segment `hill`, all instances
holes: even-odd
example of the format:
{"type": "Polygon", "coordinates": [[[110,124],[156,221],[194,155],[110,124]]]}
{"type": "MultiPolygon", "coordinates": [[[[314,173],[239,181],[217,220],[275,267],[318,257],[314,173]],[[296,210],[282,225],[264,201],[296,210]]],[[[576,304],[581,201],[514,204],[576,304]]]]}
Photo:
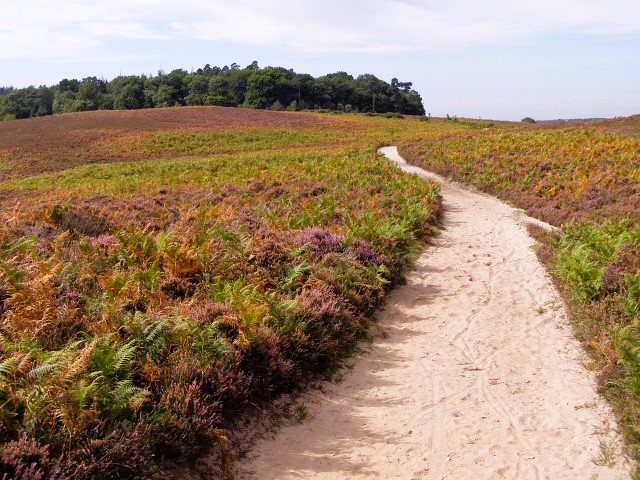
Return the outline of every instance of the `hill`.
{"type": "Polygon", "coordinates": [[[540,238],[546,245],[539,251],[571,299],[578,335],[593,356],[606,395],[613,402],[632,449],[639,442],[640,406],[637,321],[640,298],[640,237],[638,233],[639,139],[620,132],[635,126],[636,118],[564,127],[416,117],[279,112],[215,106],[76,113],[0,123],[0,213],[0,433],[2,470],[16,476],[31,470],[42,478],[161,478],[166,461],[197,455],[204,445],[225,445],[225,428],[239,415],[337,364],[369,326],[371,314],[408,269],[421,245],[432,233],[441,209],[438,186],[405,174],[376,154],[377,146],[396,144],[412,162],[494,193],[561,227],[560,233],[540,238]]]}

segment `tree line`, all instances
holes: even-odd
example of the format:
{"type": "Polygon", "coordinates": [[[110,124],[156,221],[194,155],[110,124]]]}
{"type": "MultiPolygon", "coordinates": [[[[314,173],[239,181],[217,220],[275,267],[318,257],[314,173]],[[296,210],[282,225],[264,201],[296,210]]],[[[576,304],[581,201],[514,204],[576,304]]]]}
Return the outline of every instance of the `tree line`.
{"type": "Polygon", "coordinates": [[[345,72],[333,73],[315,78],[308,74],[297,73],[293,70],[280,67],[260,68],[256,61],[243,69],[235,63],[221,68],[208,65],[193,72],[177,69],[167,73],[160,71],[155,75],[139,75],[119,76],[110,81],[93,76],[82,79],[64,79],[56,85],[20,88],[0,87],[0,119],[8,120],[71,112],[95,110],[120,110],[163,107],[208,105],[296,110],[311,109],[324,109],[359,112],[398,113],[405,114],[424,115],[425,111],[419,93],[412,88],[412,82],[401,82],[394,78],[390,84],[368,73],[355,78],[345,72]]]}

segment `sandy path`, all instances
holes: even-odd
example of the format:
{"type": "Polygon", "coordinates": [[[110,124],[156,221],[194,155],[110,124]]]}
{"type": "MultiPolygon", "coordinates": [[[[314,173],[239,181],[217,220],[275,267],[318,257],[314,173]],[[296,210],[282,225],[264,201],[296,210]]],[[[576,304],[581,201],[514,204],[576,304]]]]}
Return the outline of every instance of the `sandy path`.
{"type": "MultiPolygon", "coordinates": [[[[379,316],[388,334],[357,360],[341,382],[308,394],[304,400],[311,419],[282,428],[275,437],[260,442],[240,464],[239,479],[282,479],[625,479],[629,468],[617,454],[615,467],[599,466],[594,463],[601,454],[601,441],[618,449],[610,412],[597,395],[591,375],[581,366],[584,357],[567,324],[565,310],[552,283],[531,249],[532,243],[523,225],[527,217],[490,196],[474,193],[405,164],[400,167],[440,181],[445,202],[445,231],[419,259],[406,285],[393,291],[379,316]]],[[[393,146],[382,150],[393,160],[404,164],[393,146]]]]}

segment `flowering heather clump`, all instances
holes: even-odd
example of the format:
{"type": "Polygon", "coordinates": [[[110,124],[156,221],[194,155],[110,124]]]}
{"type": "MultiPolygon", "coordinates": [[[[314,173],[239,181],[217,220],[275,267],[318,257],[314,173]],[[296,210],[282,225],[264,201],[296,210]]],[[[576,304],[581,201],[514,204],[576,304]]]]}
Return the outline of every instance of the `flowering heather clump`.
{"type": "Polygon", "coordinates": [[[170,478],[157,463],[154,457],[154,443],[158,441],[159,432],[153,430],[151,426],[145,422],[133,422],[122,420],[110,426],[103,423],[98,424],[91,433],[95,440],[91,448],[86,448],[85,452],[79,452],[83,461],[82,465],[86,471],[82,478],[109,479],[132,478],[143,478],[151,480],[166,480],[170,478]]]}
{"type": "Polygon", "coordinates": [[[160,448],[165,455],[169,454],[174,457],[188,453],[189,449],[194,447],[196,443],[204,438],[212,438],[215,434],[216,427],[220,424],[220,404],[203,392],[203,386],[201,381],[195,380],[187,384],[176,381],[171,383],[164,393],[162,399],[162,404],[168,408],[161,420],[161,430],[155,434],[160,436],[160,448]]]}
{"type": "Polygon", "coordinates": [[[203,327],[209,325],[220,318],[226,316],[231,316],[235,315],[233,308],[228,304],[214,302],[209,300],[198,302],[192,305],[190,309],[189,316],[198,326],[203,327]]]}
{"type": "Polygon", "coordinates": [[[252,214],[252,213],[248,207],[243,207],[237,211],[232,222],[231,223],[231,227],[236,229],[241,228],[247,229],[251,233],[255,234],[263,227],[263,223],[261,219],[252,214]]]}
{"type": "Polygon", "coordinates": [[[299,247],[308,246],[311,252],[320,256],[333,252],[339,252],[343,250],[344,237],[340,235],[331,232],[325,229],[317,227],[302,230],[295,238],[293,244],[299,247]]]}
{"type": "Polygon", "coordinates": [[[255,262],[260,266],[267,269],[280,270],[290,262],[291,258],[284,238],[279,238],[273,234],[266,232],[264,234],[255,236],[252,241],[252,250],[255,256],[255,262]]]}
{"type": "Polygon", "coordinates": [[[640,249],[635,248],[632,244],[626,242],[619,250],[617,256],[607,263],[602,280],[602,291],[606,294],[612,294],[624,292],[626,284],[625,276],[632,275],[640,270],[640,249]]]}
{"type": "Polygon", "coordinates": [[[602,281],[602,289],[605,294],[609,294],[620,293],[624,289],[625,283],[624,279],[625,269],[615,262],[610,262],[607,266],[602,281]]]}
{"type": "Polygon", "coordinates": [[[355,238],[351,244],[350,248],[353,252],[358,260],[366,264],[371,264],[384,265],[387,260],[384,255],[377,253],[373,250],[373,246],[368,242],[357,238],[355,238]]]}
{"type": "Polygon", "coordinates": [[[240,367],[243,357],[243,353],[236,349],[230,349],[222,356],[209,364],[201,375],[201,393],[212,400],[208,404],[215,403],[221,408],[209,412],[223,415],[227,411],[238,411],[252,396],[259,397],[265,393],[261,391],[253,391],[253,373],[249,371],[243,371],[240,367]]]}
{"type": "Polygon", "coordinates": [[[60,228],[78,234],[90,236],[98,236],[106,234],[112,228],[108,221],[101,215],[93,212],[90,209],[55,205],[50,214],[50,218],[51,222],[60,228]]]}
{"type": "Polygon", "coordinates": [[[272,392],[285,390],[291,382],[292,362],[284,358],[281,350],[280,339],[271,329],[266,326],[262,326],[256,332],[256,339],[245,353],[241,365],[242,371],[252,372],[252,380],[256,388],[266,396],[272,392]]]}
{"type": "Polygon", "coordinates": [[[595,210],[602,207],[611,201],[611,199],[607,191],[603,189],[599,189],[592,185],[591,185],[583,191],[582,196],[580,202],[580,209],[585,210],[595,210]]]}
{"type": "Polygon", "coordinates": [[[36,242],[33,247],[36,252],[42,257],[46,257],[49,253],[48,249],[41,243],[43,242],[36,242]]]}
{"type": "Polygon", "coordinates": [[[2,479],[23,480],[80,480],[83,476],[78,474],[78,469],[72,472],[64,468],[60,460],[52,458],[47,445],[43,445],[34,440],[29,439],[23,432],[17,440],[7,442],[2,447],[0,457],[0,471],[3,475],[2,479]]]}
{"type": "Polygon", "coordinates": [[[299,350],[296,354],[304,356],[304,361],[315,364],[315,368],[326,366],[328,362],[335,360],[342,350],[353,341],[361,326],[361,319],[355,310],[346,300],[336,293],[332,286],[318,279],[311,278],[296,300],[297,305],[296,310],[297,314],[304,326],[304,344],[298,346],[299,350]]]}
{"type": "MultiPolygon", "coordinates": [[[[332,287],[326,283],[322,282],[314,282],[310,281],[308,285],[303,288],[297,299],[299,311],[308,316],[328,323],[336,319],[348,310],[344,300],[337,296],[332,287]]],[[[339,324],[335,324],[335,328],[339,329],[339,324]]]]}
{"type": "Polygon", "coordinates": [[[97,248],[101,247],[106,248],[114,247],[119,245],[119,240],[112,235],[105,234],[95,237],[89,237],[88,242],[92,247],[97,248]]]}
{"type": "Polygon", "coordinates": [[[58,307],[65,308],[72,308],[77,307],[79,302],[81,298],[81,294],[77,292],[72,290],[68,283],[64,282],[59,285],[58,290],[58,307]]]}

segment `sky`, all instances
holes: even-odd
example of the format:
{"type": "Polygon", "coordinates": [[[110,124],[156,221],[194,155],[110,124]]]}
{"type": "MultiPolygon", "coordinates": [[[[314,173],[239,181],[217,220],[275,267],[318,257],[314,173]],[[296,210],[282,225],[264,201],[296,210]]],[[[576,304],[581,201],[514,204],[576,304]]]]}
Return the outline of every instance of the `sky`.
{"type": "Polygon", "coordinates": [[[178,68],[194,70],[207,64],[221,66],[236,63],[243,67],[257,59],[260,66],[281,66],[317,76],[343,70],[355,76],[369,72],[384,80],[411,81],[422,96],[427,111],[433,115],[518,120],[526,116],[541,119],[625,116],[640,112],[640,0],[281,0],[275,1],[253,0],[5,0],[0,8],[0,85],[21,87],[29,85],[54,84],[63,78],[103,77],[109,79],[121,74],[153,74],[178,68]]]}

